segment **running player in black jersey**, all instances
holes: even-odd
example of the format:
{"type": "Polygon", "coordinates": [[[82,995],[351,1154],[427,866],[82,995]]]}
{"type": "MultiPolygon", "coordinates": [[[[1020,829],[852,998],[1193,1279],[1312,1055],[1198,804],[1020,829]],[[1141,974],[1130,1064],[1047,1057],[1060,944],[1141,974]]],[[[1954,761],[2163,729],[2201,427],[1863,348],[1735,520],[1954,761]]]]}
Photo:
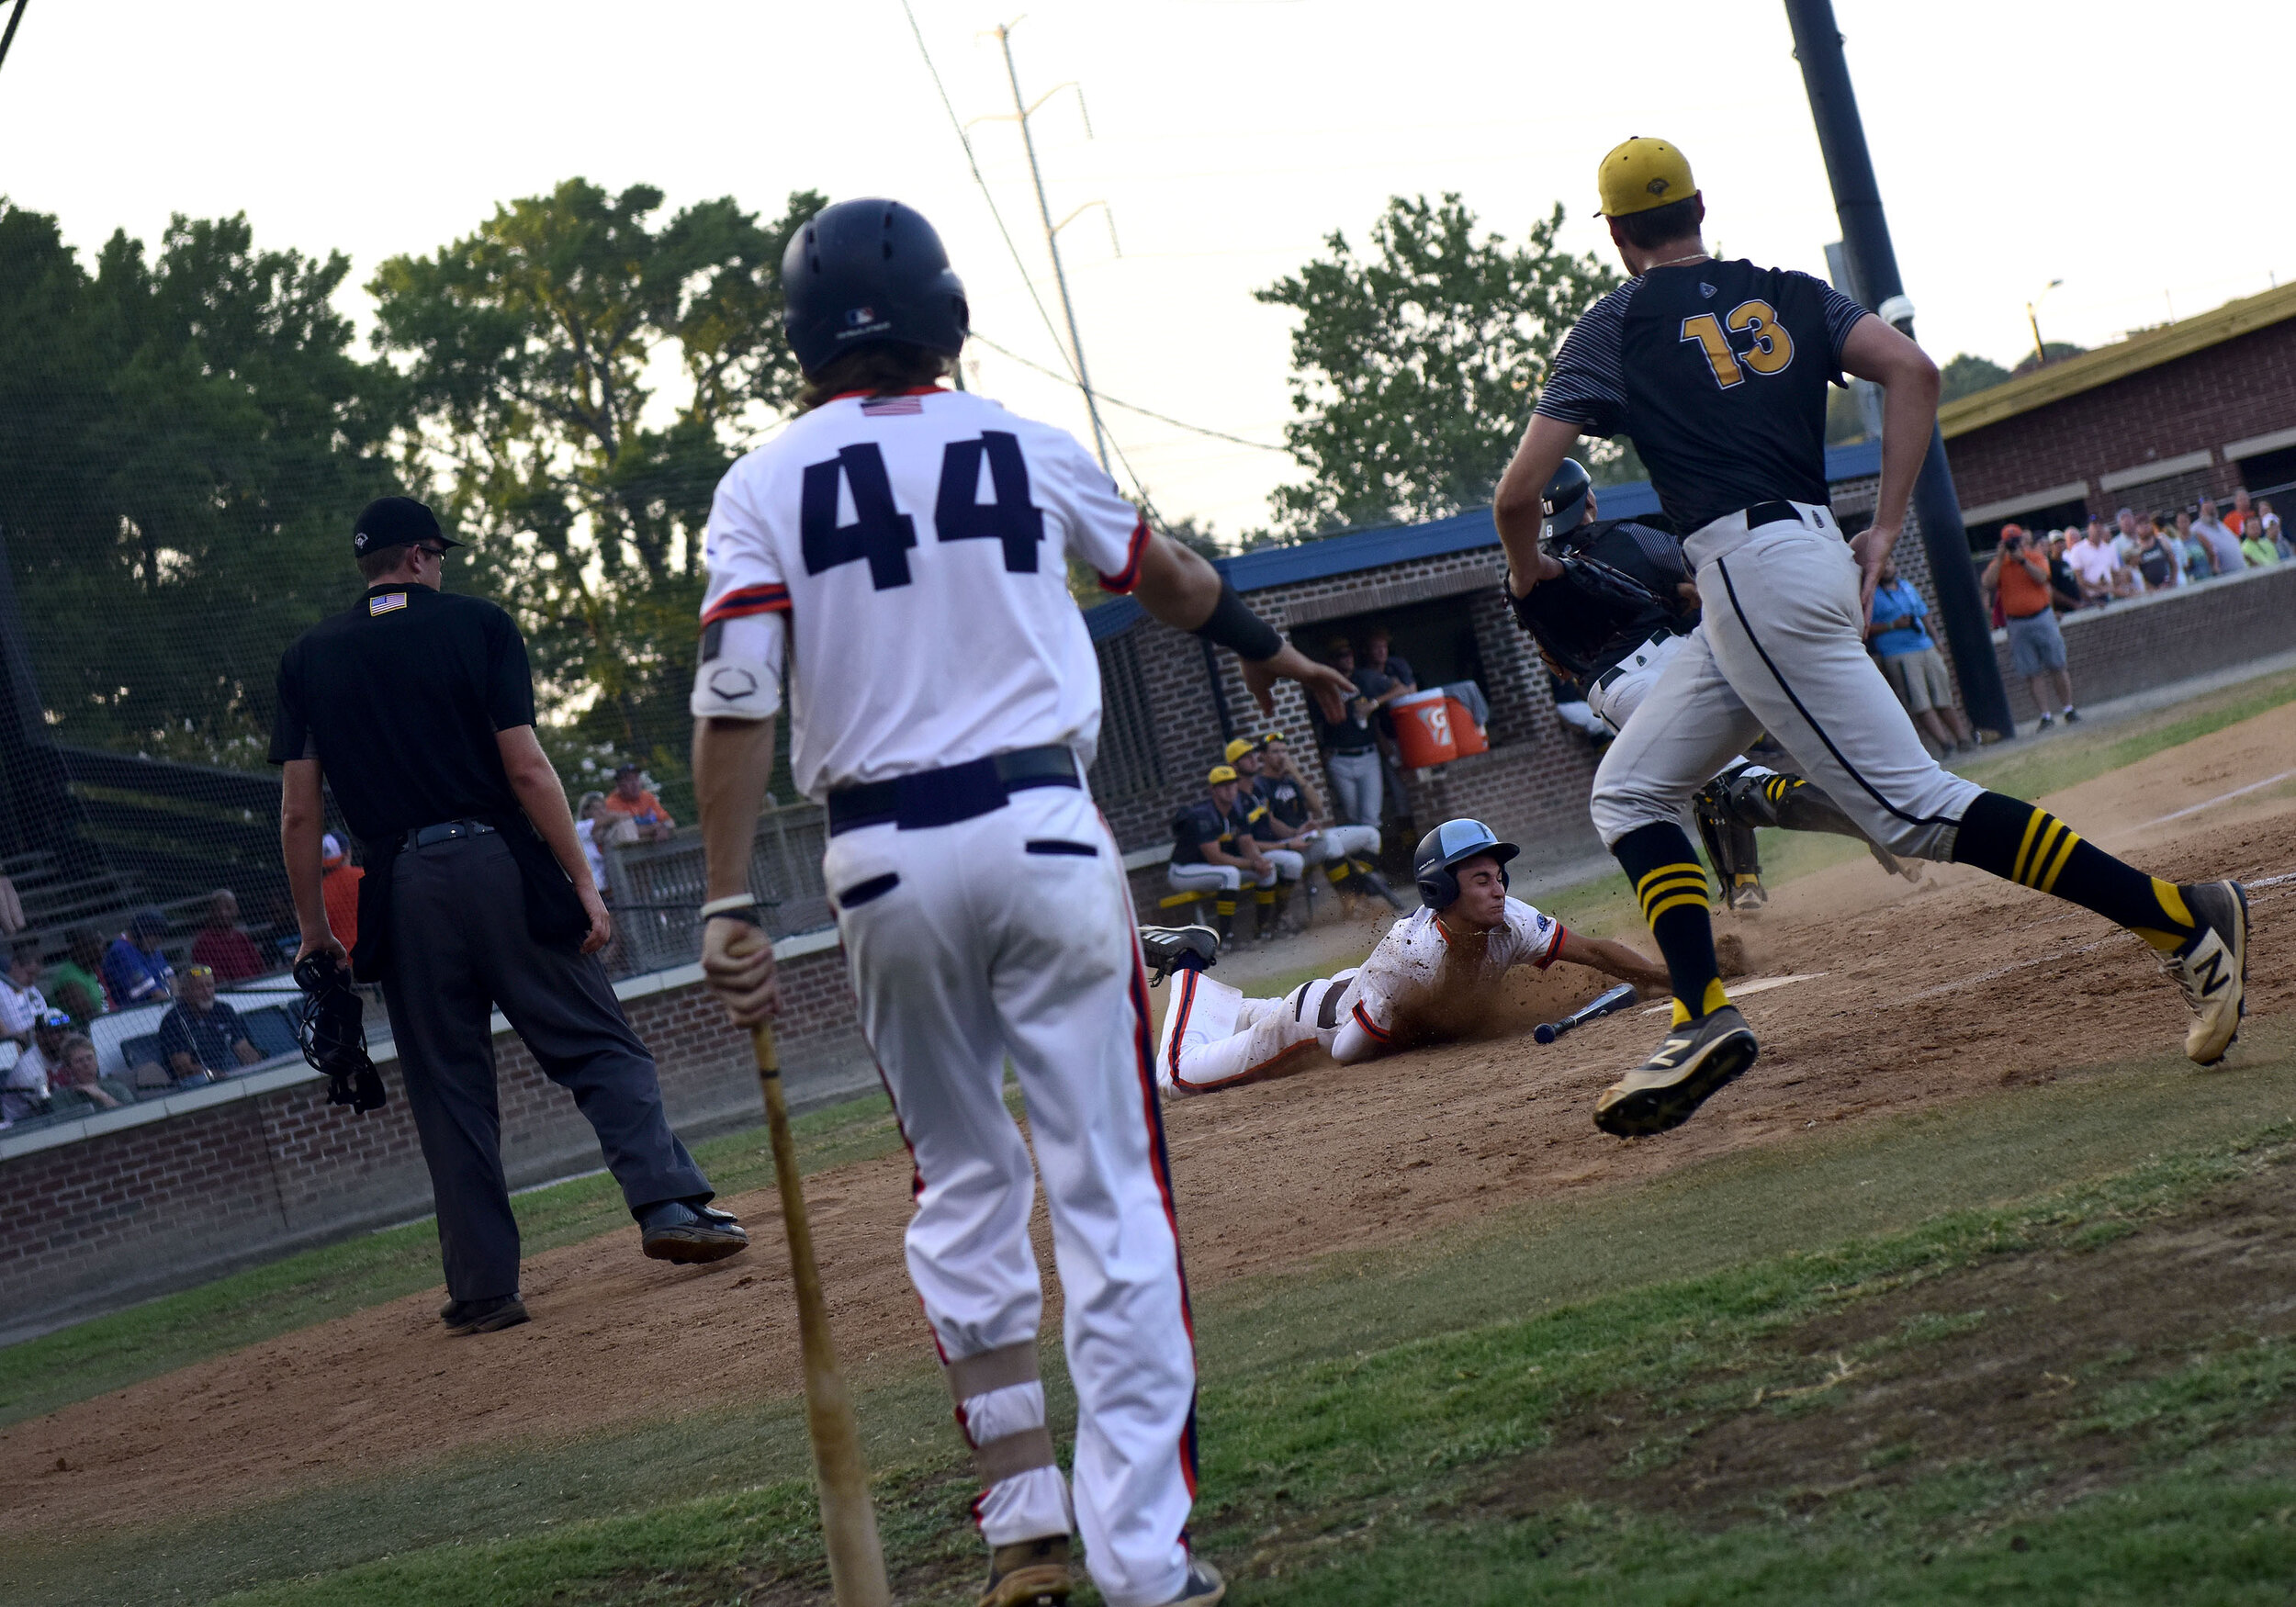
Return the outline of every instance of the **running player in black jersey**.
{"type": "Polygon", "coordinates": [[[1684,801],[1762,728],[1883,846],[1898,854],[1967,863],[2082,905],[2133,931],[2155,950],[2194,1012],[2186,1052],[2200,1064],[2223,1058],[2245,1010],[2247,918],[2245,893],[2233,882],[2175,885],[2128,867],[2034,805],[1986,790],[1940,767],[1861,643],[1866,608],[1896,539],[1934,422],[1939,370],[1909,338],[1812,276],[1711,257],[1701,241],[1705,207],[1685,159],[1666,141],[1636,138],[1611,151],[1598,169],[1603,209],[1631,280],[1593,305],[1558,351],[1524,441],[1499,486],[1493,511],[1518,595],[1552,573],[1540,549],[1543,491],[1580,434],[1631,436],[1683,545],[1704,615],[1603,759],[1591,800],[1594,822],[1631,881],[1672,976],[1675,1021],[1656,1053],[1602,1096],[1596,1125],[1623,1137],[1669,1129],[1754,1062],[1756,1040],[1719,983],[1703,874],[1678,819],[1684,801]],[[1823,454],[1826,386],[1846,371],[1885,388],[1883,460],[1874,524],[1847,544],[1829,508],[1823,454]]]}
{"type": "MultiPolygon", "coordinates": [[[[1509,585],[1510,603],[1552,671],[1570,679],[1593,713],[1615,731],[1622,730],[1699,622],[1698,601],[1680,547],[1662,513],[1645,520],[1597,518],[1597,494],[1583,466],[1567,457],[1543,493],[1542,568],[1522,591],[1509,585]]],[[[1728,908],[1755,909],[1765,904],[1755,829],[1765,826],[1841,835],[1862,841],[1885,871],[1919,880],[1919,863],[1908,868],[1871,839],[1822,790],[1803,778],[1750,761],[1734,756],[1693,798],[1696,822],[1728,908]]]]}

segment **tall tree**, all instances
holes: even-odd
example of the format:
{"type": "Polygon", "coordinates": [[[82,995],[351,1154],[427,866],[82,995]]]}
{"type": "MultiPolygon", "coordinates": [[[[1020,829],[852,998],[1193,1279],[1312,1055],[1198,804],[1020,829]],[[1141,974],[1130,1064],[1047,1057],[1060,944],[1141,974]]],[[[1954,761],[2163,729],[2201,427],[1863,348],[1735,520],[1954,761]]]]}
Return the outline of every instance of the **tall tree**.
{"type": "Polygon", "coordinates": [[[1981,356],[1962,352],[1943,365],[1941,370],[1941,405],[2006,382],[2011,376],[2009,369],[1981,356]]]}
{"type": "Polygon", "coordinates": [[[172,219],[155,259],[122,232],[109,239],[89,275],[49,216],[0,205],[0,512],[47,721],[59,740],[250,768],[263,765],[279,649],[299,631],[357,594],[345,537],[360,505],[397,484],[385,447],[402,416],[403,388],[388,366],[352,355],[352,329],[331,302],[348,272],[347,259],[256,249],[247,219],[172,219]]]}
{"type": "MultiPolygon", "coordinates": [[[[1520,435],[1555,349],[1581,313],[1621,277],[1592,253],[1574,257],[1554,244],[1564,217],[1560,204],[1515,247],[1496,232],[1477,236],[1477,219],[1455,193],[1440,199],[1394,197],[1370,231],[1368,253],[1358,256],[1341,231],[1326,238],[1329,255],[1255,293],[1258,299],[1301,314],[1292,336],[1292,401],[1300,417],[1287,427],[1287,444],[1309,475],[1306,483],[1278,488],[1273,501],[1279,529],[1296,538],[1353,526],[1441,517],[1487,500],[1520,435]]],[[[1595,449],[1596,467],[1607,469],[1618,455],[1615,447],[1595,449]]]]}
{"type": "Polygon", "coordinates": [[[378,301],[378,344],[411,359],[407,376],[422,421],[411,458],[439,482],[456,522],[483,538],[470,560],[479,580],[522,616],[546,691],[565,706],[596,696],[574,723],[578,735],[676,770],[701,588],[701,537],[714,488],[746,437],[791,406],[800,376],[781,333],[780,258],[793,232],[827,202],[817,193],[793,193],[782,218],[764,225],[728,197],[698,203],[662,219],[663,192],[640,184],[615,195],[577,177],[501,207],[475,231],[426,257],[399,256],[382,264],[369,287],[378,301]],[[657,378],[670,370],[681,377],[675,399],[657,395],[657,378]]]}

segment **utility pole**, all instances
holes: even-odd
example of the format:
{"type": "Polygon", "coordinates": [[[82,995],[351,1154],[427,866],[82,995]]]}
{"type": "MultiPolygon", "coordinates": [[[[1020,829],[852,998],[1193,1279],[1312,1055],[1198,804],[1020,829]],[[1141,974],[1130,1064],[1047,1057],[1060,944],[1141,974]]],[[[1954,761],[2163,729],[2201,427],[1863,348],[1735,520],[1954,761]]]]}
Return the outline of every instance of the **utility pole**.
{"type": "MultiPolygon", "coordinates": [[[[1785,8],[1840,220],[1849,273],[1874,312],[1911,337],[1914,305],[1905,295],[1830,0],[1785,0],[1785,8]]],[[[1932,421],[1930,442],[1912,497],[1966,712],[1974,725],[2006,736],[2015,733],[1941,431],[1932,421]]]]}
{"type": "Polygon", "coordinates": [[[1004,54],[1016,110],[1013,118],[1019,123],[1033,181],[1041,220],[1068,330],[1076,375],[1092,422],[1097,454],[1104,471],[1112,474],[1106,434],[1089,378],[1076,320],[1057,242],[1058,225],[1052,219],[1029,119],[1035,109],[1064,84],[1056,87],[1032,107],[1024,102],[1009,42],[1010,25],[999,24],[995,32],[1004,54]]]}

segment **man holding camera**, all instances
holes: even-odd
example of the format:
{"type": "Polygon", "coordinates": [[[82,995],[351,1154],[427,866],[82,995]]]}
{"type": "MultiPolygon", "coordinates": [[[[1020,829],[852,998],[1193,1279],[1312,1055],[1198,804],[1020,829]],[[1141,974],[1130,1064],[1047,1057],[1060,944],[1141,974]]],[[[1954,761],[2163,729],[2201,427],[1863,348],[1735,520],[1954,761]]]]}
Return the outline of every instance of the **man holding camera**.
{"type": "Polygon", "coordinates": [[[1998,594],[2006,618],[2013,667],[2027,678],[2043,731],[2054,727],[2060,711],[2068,724],[2077,722],[2061,629],[2053,605],[2051,567],[2046,554],[2020,525],[2005,525],[1998,551],[1980,577],[1989,602],[1998,594]]]}
{"type": "Polygon", "coordinates": [[[422,502],[386,496],[360,513],[353,543],[367,590],[352,610],[314,625],[283,655],[271,761],[284,766],[282,848],[301,934],[298,968],[310,956],[346,957],[329,923],[322,883],[322,789],[326,781],[361,848],[357,947],[348,957],[358,980],[381,982],[411,1113],[433,1184],[449,1301],[441,1314],[451,1334],[493,1332],[528,1320],[519,1295],[519,1235],[502,1168],[490,1013],[499,1007],[549,1078],[574,1095],[640,1228],[647,1255],[677,1262],[716,1261],[747,1246],[737,1221],[710,1206],[712,1187],[667,1122],[654,1060],[627,1021],[595,955],[613,936],[555,770],[535,737],[534,691],[523,642],[508,614],[487,601],[442,593],[445,555],[456,545],[422,502]]]}

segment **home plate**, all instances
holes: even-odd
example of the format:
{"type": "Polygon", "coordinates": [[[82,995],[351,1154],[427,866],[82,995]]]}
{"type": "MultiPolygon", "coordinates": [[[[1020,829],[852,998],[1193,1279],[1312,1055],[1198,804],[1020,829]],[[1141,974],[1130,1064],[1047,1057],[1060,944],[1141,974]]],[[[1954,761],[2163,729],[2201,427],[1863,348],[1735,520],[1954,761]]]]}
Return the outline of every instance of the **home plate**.
{"type": "MultiPolygon", "coordinates": [[[[1814,980],[1826,974],[1822,972],[1795,973],[1726,983],[1726,989],[1733,1002],[1750,995],[1794,983],[1814,980]]],[[[1671,999],[1645,1009],[1645,1014],[1671,1011],[1673,1003],[1671,999]]]]}

